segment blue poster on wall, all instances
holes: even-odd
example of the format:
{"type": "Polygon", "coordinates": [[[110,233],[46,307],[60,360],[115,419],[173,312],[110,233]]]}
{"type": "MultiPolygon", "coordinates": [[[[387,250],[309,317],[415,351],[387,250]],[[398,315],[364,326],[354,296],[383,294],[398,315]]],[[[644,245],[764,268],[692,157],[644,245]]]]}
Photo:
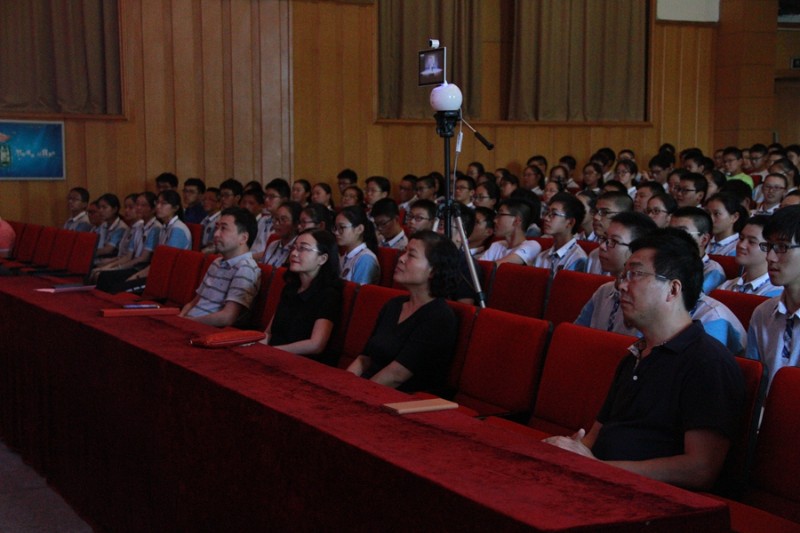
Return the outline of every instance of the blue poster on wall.
{"type": "Polygon", "coordinates": [[[64,133],[64,122],[14,121],[0,120],[0,180],[65,180],[64,133]]]}

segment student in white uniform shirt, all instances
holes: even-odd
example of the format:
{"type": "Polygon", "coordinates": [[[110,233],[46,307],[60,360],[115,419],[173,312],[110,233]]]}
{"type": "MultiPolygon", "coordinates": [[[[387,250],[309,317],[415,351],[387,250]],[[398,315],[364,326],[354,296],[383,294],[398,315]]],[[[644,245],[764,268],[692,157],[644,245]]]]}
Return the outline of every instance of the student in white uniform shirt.
{"type": "Polygon", "coordinates": [[[91,231],[93,227],[90,221],[86,210],[89,200],[89,191],[82,187],[75,187],[70,190],[67,197],[67,203],[70,214],[70,218],[63,224],[63,229],[78,231],[91,231]]]}
{"type": "Polygon", "coordinates": [[[772,283],[784,289],[782,294],[774,297],[758,306],[753,312],[748,332],[748,345],[746,354],[748,358],[759,360],[765,364],[770,381],[782,366],[800,366],[800,206],[795,205],[779,209],[769,220],[764,229],[765,242],[760,245],[767,253],[768,272],[772,283]]]}
{"type": "Polygon", "coordinates": [[[517,199],[508,199],[501,202],[494,220],[494,234],[503,239],[495,242],[478,258],[482,260],[494,261],[498,264],[507,262],[517,264],[532,265],[541,248],[538,242],[531,240],[526,240],[525,233],[527,228],[534,220],[534,210],[537,206],[532,206],[528,201],[517,199]]]}
{"type": "Polygon", "coordinates": [[[741,230],[748,216],[747,210],[742,206],[738,197],[731,193],[723,192],[710,197],[707,203],[706,208],[712,220],[712,230],[713,236],[706,249],[707,253],[715,255],[732,256],[736,255],[736,246],[738,242],[738,234],[741,230]]]}
{"type": "Polygon", "coordinates": [[[399,220],[399,209],[395,201],[390,198],[383,198],[375,203],[372,207],[371,215],[377,231],[379,240],[379,246],[391,248],[399,250],[404,250],[408,244],[408,240],[402,227],[399,220]]]}
{"type": "Polygon", "coordinates": [[[355,206],[345,207],[337,216],[333,228],[333,232],[342,253],[340,256],[341,278],[347,281],[351,281],[361,284],[377,284],[380,279],[380,268],[376,254],[377,246],[374,226],[362,208],[355,206]]]}
{"type": "Polygon", "coordinates": [[[585,215],[585,209],[582,203],[569,193],[559,193],[553,197],[548,206],[548,210],[542,218],[542,229],[544,234],[554,238],[552,247],[541,251],[534,260],[534,266],[550,269],[552,278],[560,270],[584,271],[587,255],[579,245],[575,235],[579,228],[579,223],[585,215]]]}
{"type": "Polygon", "coordinates": [[[772,297],[779,295],[783,289],[772,284],[769,277],[766,258],[767,252],[761,250],[759,245],[764,242],[763,230],[770,217],[765,215],[757,215],[748,219],[738,235],[736,251],[736,262],[743,269],[743,273],[740,277],[727,281],[721,285],[719,289],[749,294],[772,297]]]}
{"type": "Polygon", "coordinates": [[[206,215],[200,223],[203,228],[201,242],[201,249],[205,252],[211,253],[213,250],[213,236],[216,229],[216,225],[221,213],[220,206],[220,189],[215,187],[208,187],[204,193],[202,203],[206,215]]]}
{"type": "Polygon", "coordinates": [[[300,216],[302,209],[299,203],[290,201],[286,201],[277,209],[273,218],[273,229],[277,237],[269,243],[261,255],[255,257],[257,262],[278,267],[284,266],[287,262],[293,244],[296,238],[300,216]]]}
{"type": "Polygon", "coordinates": [[[789,184],[787,178],[783,174],[772,173],[767,175],[763,182],[760,186],[763,197],[763,201],[759,203],[754,211],[754,214],[765,215],[771,215],[778,209],[788,189],[789,184]]]}
{"type": "Polygon", "coordinates": [[[704,268],[703,294],[708,294],[722,284],[726,279],[724,270],[719,263],[711,259],[705,251],[707,245],[711,238],[712,221],[710,215],[700,207],[679,207],[672,215],[670,221],[670,227],[681,229],[686,232],[694,239],[698,246],[698,251],[701,256],[704,268]]]}
{"type": "Polygon", "coordinates": [[[474,180],[470,177],[465,175],[459,175],[456,180],[453,194],[454,200],[470,208],[475,208],[473,201],[474,199],[476,185],[474,180]]]}

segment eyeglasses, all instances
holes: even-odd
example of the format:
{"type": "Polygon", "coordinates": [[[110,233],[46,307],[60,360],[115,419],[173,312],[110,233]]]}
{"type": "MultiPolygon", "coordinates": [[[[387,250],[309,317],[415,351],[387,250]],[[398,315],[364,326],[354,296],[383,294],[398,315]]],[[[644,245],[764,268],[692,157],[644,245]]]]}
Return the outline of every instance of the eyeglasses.
{"type": "Polygon", "coordinates": [[[479,195],[475,196],[475,199],[481,201],[485,201],[491,199],[491,196],[487,195],[479,195]]]}
{"type": "MultiPolygon", "coordinates": [[[[517,216],[511,213],[499,213],[499,212],[494,216],[497,217],[502,217],[507,216],[514,217],[517,216]]],[[[548,215],[543,215],[546,216],[548,215]]]]}
{"type": "Polygon", "coordinates": [[[432,188],[433,187],[422,186],[418,186],[414,189],[418,192],[424,191],[432,188]]]}
{"type": "Polygon", "coordinates": [[[276,216],[275,221],[281,224],[291,224],[293,220],[289,217],[277,217],[276,216]]]}
{"type": "Polygon", "coordinates": [[[613,211],[606,208],[598,208],[600,209],[596,209],[592,210],[592,214],[604,218],[610,215],[614,215],[620,213],[617,211],[613,211]]]}
{"type": "Polygon", "coordinates": [[[317,222],[313,220],[305,219],[300,219],[298,223],[298,226],[303,227],[312,226],[316,227],[317,222]]]}
{"type": "Polygon", "coordinates": [[[786,188],[782,186],[768,185],[762,185],[762,190],[767,191],[777,191],[785,189],[786,188]]]}
{"type": "Polygon", "coordinates": [[[296,251],[300,253],[316,252],[320,254],[320,250],[309,245],[302,244],[296,245],[298,244],[294,244],[289,246],[289,251],[292,252],[296,251]]]}
{"type": "Polygon", "coordinates": [[[777,254],[784,254],[791,249],[800,248],[800,244],[791,244],[771,242],[760,242],[759,245],[760,250],[764,252],[774,251],[777,254]]]}
{"type": "Polygon", "coordinates": [[[456,185],[455,190],[459,191],[463,191],[470,190],[472,189],[468,186],[457,186],[456,185]]]}
{"type": "Polygon", "coordinates": [[[696,189],[687,188],[681,187],[676,187],[675,190],[677,193],[684,194],[690,192],[696,192],[696,189]]]}
{"type": "Polygon", "coordinates": [[[374,221],[376,228],[382,229],[390,223],[392,219],[384,219],[380,221],[376,218],[374,221]]]}
{"type": "MultiPolygon", "coordinates": [[[[565,213],[553,210],[548,210],[543,213],[542,214],[542,218],[544,218],[561,217],[568,218],[568,215],[565,213]]],[[[495,216],[501,216],[503,215],[499,213],[495,216]]]]}
{"type": "Polygon", "coordinates": [[[334,224],[332,228],[332,232],[335,233],[341,233],[345,230],[349,228],[351,228],[354,226],[351,224],[347,225],[343,224],[334,224]]]}
{"type": "Polygon", "coordinates": [[[268,194],[264,195],[265,200],[266,199],[273,200],[281,197],[277,194],[272,193],[274,194],[268,194]]]}
{"type": "Polygon", "coordinates": [[[655,208],[647,208],[645,211],[647,215],[653,215],[666,214],[669,212],[665,209],[655,208]]]}
{"type": "Polygon", "coordinates": [[[655,277],[658,281],[669,281],[669,278],[659,274],[651,272],[647,272],[638,270],[623,270],[617,277],[617,283],[638,281],[646,277],[651,276],[655,277]]]}
{"type": "Polygon", "coordinates": [[[598,237],[597,242],[601,245],[605,244],[609,250],[620,246],[629,247],[631,243],[626,243],[612,239],[602,236],[603,237],[598,237]]]}
{"type": "Polygon", "coordinates": [[[420,215],[408,215],[406,218],[407,221],[410,221],[419,222],[427,220],[431,220],[431,218],[420,215]]]}

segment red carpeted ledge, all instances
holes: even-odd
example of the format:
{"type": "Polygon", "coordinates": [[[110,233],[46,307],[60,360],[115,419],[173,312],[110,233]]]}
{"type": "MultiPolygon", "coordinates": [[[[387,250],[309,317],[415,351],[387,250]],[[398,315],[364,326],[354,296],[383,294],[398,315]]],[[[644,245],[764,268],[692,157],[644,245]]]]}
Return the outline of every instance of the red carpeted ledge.
{"type": "Polygon", "coordinates": [[[102,529],[118,531],[166,530],[343,529],[353,530],[484,529],[557,531],[584,529],[617,531],[640,530],[674,531],[682,527],[715,531],[728,528],[727,512],[723,504],[525,439],[453,412],[426,413],[401,417],[381,410],[380,404],[408,398],[403,394],[310,361],[263,346],[208,350],[188,346],[188,339],[211,329],[178,317],[103,319],[97,310],[114,305],[99,294],[45,294],[34,292],[35,280],[0,281],[0,330],[7,345],[0,356],[0,431],[7,442],[22,453],[85,516],[102,529]]]}

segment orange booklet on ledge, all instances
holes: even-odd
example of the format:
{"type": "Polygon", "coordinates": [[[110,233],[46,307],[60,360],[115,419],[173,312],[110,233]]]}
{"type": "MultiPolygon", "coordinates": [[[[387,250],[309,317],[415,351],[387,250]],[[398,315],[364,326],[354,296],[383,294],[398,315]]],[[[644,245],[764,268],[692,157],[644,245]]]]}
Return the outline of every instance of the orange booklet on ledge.
{"type": "Polygon", "coordinates": [[[180,313],[180,308],[176,307],[161,307],[159,304],[151,302],[136,302],[138,303],[126,304],[119,308],[109,308],[100,310],[101,316],[106,317],[120,317],[143,316],[163,316],[176,315],[180,313]]]}
{"type": "Polygon", "coordinates": [[[441,398],[435,398],[431,399],[417,400],[382,404],[386,410],[400,414],[406,414],[437,411],[442,410],[454,409],[458,408],[458,404],[441,398]]]}

